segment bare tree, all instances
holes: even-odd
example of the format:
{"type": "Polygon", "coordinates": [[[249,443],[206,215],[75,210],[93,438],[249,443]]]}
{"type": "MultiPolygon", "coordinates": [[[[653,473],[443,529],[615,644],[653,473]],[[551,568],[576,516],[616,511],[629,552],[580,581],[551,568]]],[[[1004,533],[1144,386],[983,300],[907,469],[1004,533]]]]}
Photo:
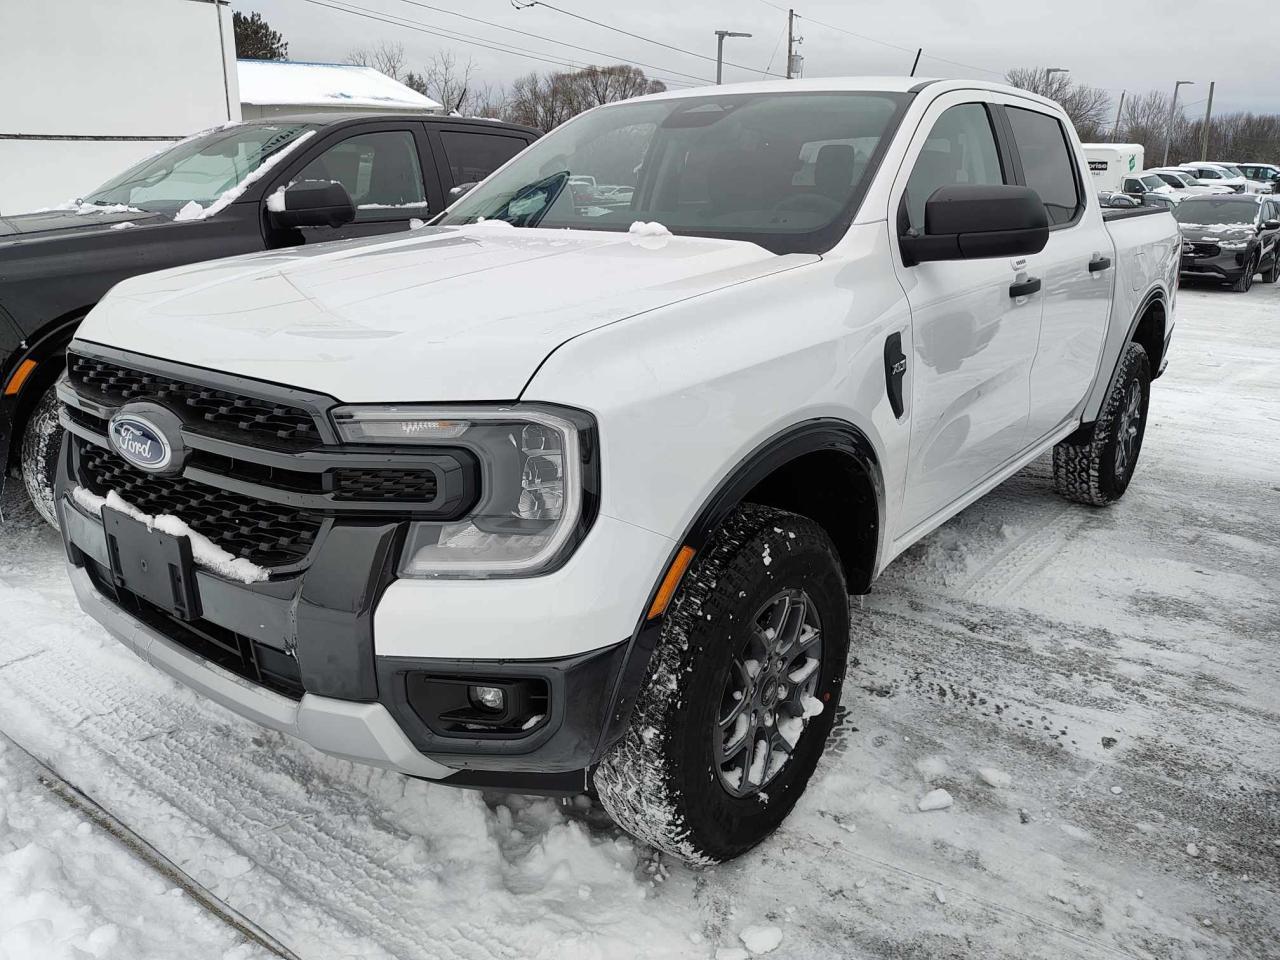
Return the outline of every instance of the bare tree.
{"type": "Polygon", "coordinates": [[[1014,68],[1005,75],[1009,84],[1051,99],[1059,103],[1072,121],[1082,141],[1088,142],[1102,139],[1109,115],[1111,98],[1107,91],[1072,80],[1069,75],[1058,72],[1050,73],[1045,67],[1014,68]]]}
{"type": "Polygon", "coordinates": [[[411,71],[405,78],[406,85],[442,104],[447,112],[468,115],[474,115],[474,102],[477,92],[474,88],[473,77],[475,70],[474,62],[469,58],[463,63],[459,63],[454,53],[448,49],[435,52],[421,73],[411,71]]]}
{"type": "Polygon", "coordinates": [[[354,48],[346,56],[346,63],[360,66],[371,67],[396,80],[401,80],[405,66],[405,52],[403,44],[383,40],[374,46],[354,48]]]}
{"type": "Polygon", "coordinates": [[[625,65],[613,65],[602,67],[591,66],[571,73],[555,72],[542,75],[531,73],[515,81],[510,91],[507,104],[508,119],[547,131],[585,110],[595,106],[644,94],[664,91],[667,87],[659,81],[649,79],[637,68],[625,65]]]}

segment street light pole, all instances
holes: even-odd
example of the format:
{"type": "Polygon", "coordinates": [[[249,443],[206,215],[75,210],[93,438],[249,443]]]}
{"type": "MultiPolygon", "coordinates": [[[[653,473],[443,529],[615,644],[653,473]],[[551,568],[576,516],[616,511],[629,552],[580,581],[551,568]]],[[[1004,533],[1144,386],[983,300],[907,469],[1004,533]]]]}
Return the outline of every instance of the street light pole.
{"type": "Polygon", "coordinates": [[[1183,85],[1193,85],[1194,81],[1176,81],[1172,101],[1168,122],[1165,147],[1162,166],[1168,166],[1168,161],[1173,131],[1174,120],[1176,113],[1179,89],[1183,85]]]}
{"type": "Polygon", "coordinates": [[[753,35],[749,33],[737,32],[722,30],[716,30],[717,42],[716,73],[716,84],[720,85],[722,81],[723,53],[723,45],[726,37],[737,37],[748,38],[753,35]]]}

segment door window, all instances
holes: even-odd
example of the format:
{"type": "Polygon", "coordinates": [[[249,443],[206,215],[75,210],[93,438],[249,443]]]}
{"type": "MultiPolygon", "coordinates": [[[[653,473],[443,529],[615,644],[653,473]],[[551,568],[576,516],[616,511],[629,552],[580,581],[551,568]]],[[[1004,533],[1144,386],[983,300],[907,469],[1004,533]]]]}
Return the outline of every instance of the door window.
{"type": "MultiPolygon", "coordinates": [[[[1060,121],[1053,116],[1026,109],[1010,107],[1007,112],[1022,165],[1027,186],[1036,191],[1044,204],[1050,225],[1066,224],[1074,220],[1082,205],[1075,165],[1066,134],[1060,121]]],[[[1133,192],[1144,192],[1140,182],[1133,192]]]]}
{"type": "Polygon", "coordinates": [[[350,195],[356,210],[356,220],[399,218],[422,215],[428,207],[415,138],[409,131],[388,131],[359,134],[337,143],[307,165],[294,180],[326,180],[341,183],[350,195]]]}
{"type": "Polygon", "coordinates": [[[454,186],[480,181],[522,150],[528,144],[522,139],[511,136],[446,130],[440,133],[452,180],[454,186]]]}
{"type": "Polygon", "coordinates": [[[960,184],[997,185],[1005,183],[994,134],[987,111],[980,103],[957,105],[946,110],[938,119],[924,144],[908,181],[904,197],[910,226],[916,233],[923,233],[925,204],[930,196],[941,187],[960,184]]]}

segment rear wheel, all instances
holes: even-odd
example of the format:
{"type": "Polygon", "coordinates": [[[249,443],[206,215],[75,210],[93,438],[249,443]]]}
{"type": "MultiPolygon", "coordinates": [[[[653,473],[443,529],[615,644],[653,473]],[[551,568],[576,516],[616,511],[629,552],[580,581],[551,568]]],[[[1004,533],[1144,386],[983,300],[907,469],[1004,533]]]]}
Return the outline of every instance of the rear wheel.
{"type": "Polygon", "coordinates": [[[636,837],[690,863],[709,863],[733,858],[761,842],[782,822],[803,792],[825,746],[839,700],[848,647],[848,599],[836,550],[823,529],[810,520],[781,510],[748,504],[737,509],[691,568],[667,616],[627,733],[604,758],[593,777],[601,802],[617,823],[636,837]]]}
{"type": "Polygon", "coordinates": [[[1261,273],[1263,283],[1274,284],[1280,277],[1280,247],[1274,252],[1271,267],[1261,273]]]}
{"type": "Polygon", "coordinates": [[[1131,342],[1126,345],[1118,370],[1096,421],[1055,446],[1053,453],[1054,486],[1057,492],[1068,499],[1093,505],[1105,505],[1119,499],[1125,492],[1134,473],[1144,437],[1149,404],[1151,369],[1146,351],[1141,345],[1131,342]]]}
{"type": "Polygon", "coordinates": [[[53,526],[58,526],[54,500],[54,485],[62,435],[58,419],[58,402],[55,390],[51,385],[41,397],[31,414],[24,429],[21,453],[21,471],[30,500],[43,518],[53,526]]]}

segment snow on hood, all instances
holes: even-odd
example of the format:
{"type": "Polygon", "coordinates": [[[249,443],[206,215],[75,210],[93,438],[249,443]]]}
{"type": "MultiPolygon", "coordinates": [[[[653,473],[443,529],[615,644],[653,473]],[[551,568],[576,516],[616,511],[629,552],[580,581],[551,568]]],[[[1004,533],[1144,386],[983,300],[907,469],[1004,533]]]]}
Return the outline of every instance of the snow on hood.
{"type": "Polygon", "coordinates": [[[79,326],[78,338],[140,353],[326,393],[346,402],[515,400],[542,360],[561,343],[592,329],[720,288],[819,259],[808,255],[777,256],[746,242],[686,237],[652,238],[605,232],[501,228],[485,224],[465,227],[423,228],[392,238],[365,238],[214,261],[136,277],[117,285],[79,326]]]}
{"type": "Polygon", "coordinates": [[[1184,239],[1195,240],[1200,239],[1217,241],[1226,240],[1245,240],[1254,237],[1257,232],[1255,227],[1247,224],[1233,223],[1203,224],[1190,222],[1186,222],[1178,224],[1184,239]]]}

